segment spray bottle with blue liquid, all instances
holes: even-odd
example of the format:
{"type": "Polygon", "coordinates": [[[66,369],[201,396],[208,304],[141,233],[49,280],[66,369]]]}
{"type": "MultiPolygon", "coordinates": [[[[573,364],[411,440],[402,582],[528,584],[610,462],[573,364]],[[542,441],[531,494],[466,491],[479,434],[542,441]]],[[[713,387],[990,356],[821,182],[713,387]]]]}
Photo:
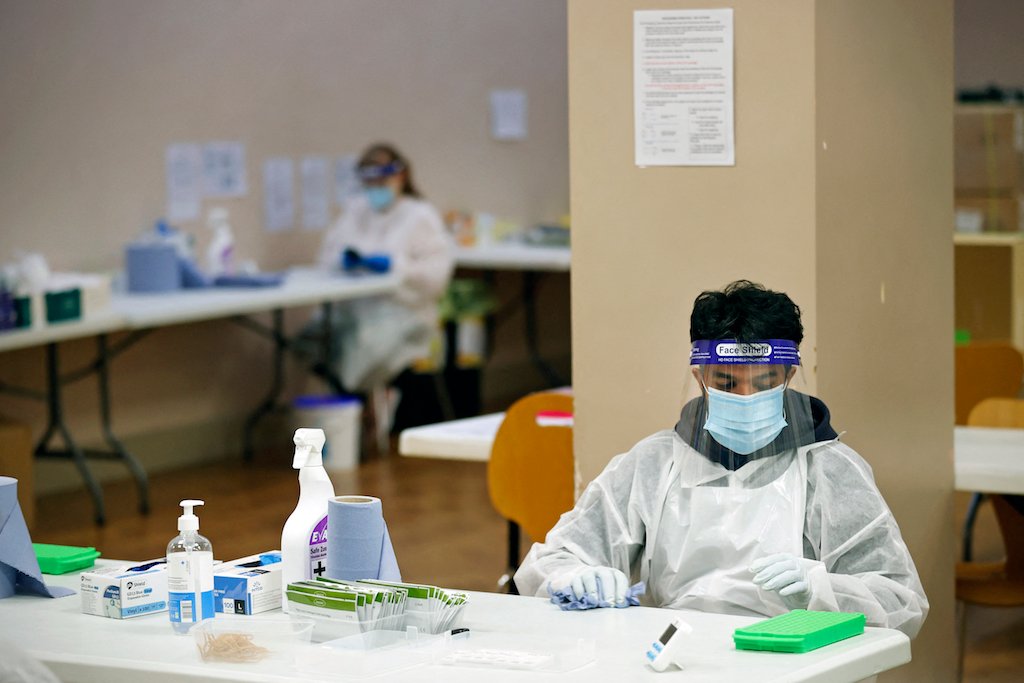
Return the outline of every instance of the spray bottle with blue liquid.
{"type": "Polygon", "coordinates": [[[200,500],[182,500],[180,504],[184,512],[178,519],[179,535],[172,539],[167,548],[168,594],[168,608],[172,628],[176,633],[185,634],[197,623],[215,616],[213,592],[213,557],[212,546],[209,540],[198,534],[199,521],[192,508],[205,504],[200,500]]]}

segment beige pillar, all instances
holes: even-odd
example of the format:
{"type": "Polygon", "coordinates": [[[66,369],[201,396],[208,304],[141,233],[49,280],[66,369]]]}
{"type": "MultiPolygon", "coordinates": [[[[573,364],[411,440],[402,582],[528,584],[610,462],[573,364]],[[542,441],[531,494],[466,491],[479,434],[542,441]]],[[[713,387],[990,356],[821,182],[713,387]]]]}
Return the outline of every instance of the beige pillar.
{"type": "Polygon", "coordinates": [[[570,163],[573,224],[573,353],[576,412],[575,450],[584,481],[594,477],[609,459],[649,433],[673,425],[681,403],[688,348],[688,317],[695,295],[743,276],[789,293],[804,310],[805,384],[831,406],[834,424],[870,464],[912,550],[933,611],[914,645],[914,663],[885,676],[884,680],[952,680],[954,668],[953,628],[952,419],[952,11],[951,2],[863,0],[603,1],[569,0],[570,163]],[[633,163],[632,12],[639,10],[720,7],[735,9],[735,167],[637,168],[633,163]]]}

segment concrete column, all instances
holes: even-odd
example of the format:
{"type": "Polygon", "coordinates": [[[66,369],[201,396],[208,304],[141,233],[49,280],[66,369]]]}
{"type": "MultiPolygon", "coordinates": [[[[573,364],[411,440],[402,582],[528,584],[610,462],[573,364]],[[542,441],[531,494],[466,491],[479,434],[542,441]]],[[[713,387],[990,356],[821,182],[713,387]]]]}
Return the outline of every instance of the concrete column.
{"type": "Polygon", "coordinates": [[[575,450],[584,482],[593,478],[609,459],[653,431],[674,425],[687,369],[689,313],[697,293],[743,277],[789,293],[802,308],[806,335],[802,348],[806,386],[832,407],[834,424],[869,463],[911,549],[932,605],[932,612],[914,646],[914,663],[887,675],[884,680],[952,680],[954,673],[953,621],[952,426],[952,5],[948,0],[775,0],[691,1],[569,0],[570,169],[573,228],[573,382],[576,400],[575,450]],[[633,164],[632,12],[643,9],[703,9],[719,6],[735,9],[735,166],[638,168],[633,164]]]}

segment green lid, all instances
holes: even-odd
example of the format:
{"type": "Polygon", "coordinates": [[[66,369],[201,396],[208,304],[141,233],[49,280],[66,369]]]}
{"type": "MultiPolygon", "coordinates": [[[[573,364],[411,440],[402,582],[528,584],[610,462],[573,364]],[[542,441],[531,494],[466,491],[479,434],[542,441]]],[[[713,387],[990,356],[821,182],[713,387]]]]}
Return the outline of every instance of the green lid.
{"type": "Polygon", "coordinates": [[[778,651],[779,652],[807,652],[852,636],[862,634],[864,630],[865,615],[858,613],[825,612],[802,610],[794,610],[788,613],[759,622],[747,627],[735,629],[734,642],[737,649],[778,651]]]}
{"type": "Polygon", "coordinates": [[[92,567],[101,553],[93,547],[82,547],[33,543],[33,547],[42,573],[56,575],[92,567]]]}

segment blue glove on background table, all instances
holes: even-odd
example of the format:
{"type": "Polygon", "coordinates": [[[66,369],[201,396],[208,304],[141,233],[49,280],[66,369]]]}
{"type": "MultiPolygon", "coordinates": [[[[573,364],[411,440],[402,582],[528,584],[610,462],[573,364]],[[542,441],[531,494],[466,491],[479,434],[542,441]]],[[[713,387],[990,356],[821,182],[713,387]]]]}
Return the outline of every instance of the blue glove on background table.
{"type": "Polygon", "coordinates": [[[343,271],[348,272],[352,272],[363,270],[378,273],[385,273],[389,271],[391,266],[391,260],[389,256],[385,254],[375,254],[363,255],[355,249],[347,248],[342,252],[341,265],[343,271]]]}

